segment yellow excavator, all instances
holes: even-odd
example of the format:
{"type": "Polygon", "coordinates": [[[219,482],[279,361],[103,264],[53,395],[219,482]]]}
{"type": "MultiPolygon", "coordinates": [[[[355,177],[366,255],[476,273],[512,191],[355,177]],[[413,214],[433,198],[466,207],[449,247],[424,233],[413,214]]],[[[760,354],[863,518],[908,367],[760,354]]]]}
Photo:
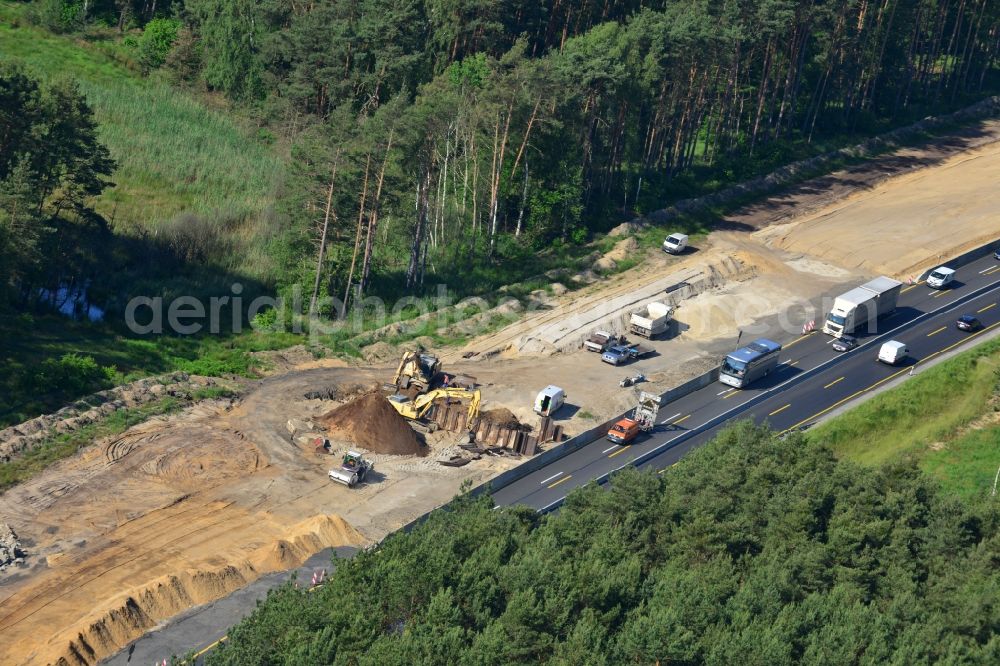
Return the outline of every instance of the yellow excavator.
{"type": "Polygon", "coordinates": [[[412,399],[400,394],[393,395],[388,397],[389,402],[398,413],[404,417],[413,420],[421,419],[426,415],[437,399],[444,398],[456,399],[469,401],[467,416],[466,427],[471,427],[478,414],[482,395],[478,389],[470,390],[459,388],[441,388],[424,393],[412,399]]]}
{"type": "Polygon", "coordinates": [[[392,381],[397,390],[406,390],[414,387],[419,393],[426,393],[433,385],[441,370],[441,361],[435,355],[423,352],[407,351],[402,356],[392,381]]]}

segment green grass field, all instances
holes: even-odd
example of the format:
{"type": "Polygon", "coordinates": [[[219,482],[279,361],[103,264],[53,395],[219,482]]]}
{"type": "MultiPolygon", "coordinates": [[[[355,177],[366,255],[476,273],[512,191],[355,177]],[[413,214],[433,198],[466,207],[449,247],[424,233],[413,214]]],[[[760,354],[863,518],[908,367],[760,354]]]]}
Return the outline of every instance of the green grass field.
{"type": "MultiPolygon", "coordinates": [[[[157,77],[144,78],[129,65],[128,50],[110,33],[90,39],[51,34],[24,21],[24,6],[0,2],[0,59],[17,59],[43,77],[69,76],[76,79],[95,112],[101,137],[119,166],[113,179],[116,186],[106,191],[97,202],[97,210],[124,232],[154,228],[179,214],[190,212],[246,229],[245,235],[250,239],[255,218],[271,204],[275,180],[284,163],[277,151],[258,140],[255,128],[241,125],[229,108],[216,110],[210,107],[223,101],[180,91],[157,77]]],[[[251,258],[244,258],[247,274],[254,274],[251,258]]]]}
{"type": "Polygon", "coordinates": [[[919,372],[916,377],[817,427],[809,433],[809,440],[827,443],[840,456],[865,464],[879,464],[902,458],[913,458],[925,472],[938,479],[944,489],[962,496],[980,495],[990,490],[1000,461],[1000,420],[990,417],[1000,410],[1000,340],[992,340],[930,369],[919,372]]]}
{"type": "Polygon", "coordinates": [[[128,338],[109,326],[76,322],[54,315],[30,317],[0,317],[0,339],[6,341],[0,359],[0,429],[54,410],[91,392],[102,389],[104,385],[68,387],[37,375],[47,359],[57,359],[69,354],[93,358],[101,367],[114,366],[117,383],[178,370],[201,375],[229,375],[253,376],[264,367],[249,354],[255,351],[285,348],[303,342],[305,337],[290,333],[249,331],[233,336],[159,336],[153,339],[128,338]]]}

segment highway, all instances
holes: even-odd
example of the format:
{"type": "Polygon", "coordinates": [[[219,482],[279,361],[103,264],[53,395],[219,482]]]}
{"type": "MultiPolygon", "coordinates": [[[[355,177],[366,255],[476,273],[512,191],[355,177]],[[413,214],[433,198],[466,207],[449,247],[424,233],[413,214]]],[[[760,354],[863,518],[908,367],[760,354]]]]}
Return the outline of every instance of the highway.
{"type": "MultiPolygon", "coordinates": [[[[497,506],[524,504],[546,512],[557,508],[571,490],[593,480],[604,481],[611,473],[627,465],[664,470],[677,462],[690,450],[710,440],[732,418],[752,418],[782,431],[807,427],[834,410],[945,353],[975,341],[1000,328],[1000,263],[990,256],[960,268],[952,288],[939,291],[920,283],[903,287],[896,313],[880,321],[877,333],[860,337],[860,347],[843,354],[831,350],[832,338],[819,331],[784,342],[779,369],[747,389],[739,390],[715,383],[661,407],[658,428],[629,446],[615,446],[603,437],[492,494],[497,506]],[[891,338],[908,343],[911,358],[907,364],[894,368],[874,361],[880,344],[891,338]],[[953,324],[960,314],[975,314],[985,325],[980,332],[968,333],[957,330],[953,324]]],[[[195,666],[218,644],[227,627],[240,619],[275,582],[269,578],[249,587],[245,597],[239,593],[188,613],[164,627],[137,640],[133,646],[104,662],[110,664],[148,663],[168,654],[194,650],[199,655],[190,663],[195,666]]],[[[329,558],[325,553],[310,560],[308,566],[329,558]]]]}
{"type": "Polygon", "coordinates": [[[713,438],[730,419],[749,418],[783,432],[807,427],[839,407],[895,379],[915,371],[924,363],[946,352],[976,340],[1000,326],[1000,263],[991,255],[960,268],[950,289],[934,290],[921,283],[903,286],[895,313],[878,321],[878,333],[858,334],[859,347],[846,353],[835,352],[829,344],[835,339],[819,331],[784,342],[778,369],[742,391],[717,382],[660,407],[657,427],[631,445],[617,447],[603,436],[545,467],[493,493],[496,506],[523,504],[544,512],[557,508],[572,489],[594,480],[605,482],[609,474],[627,465],[663,470],[677,462],[685,453],[713,438]],[[911,357],[901,366],[893,367],[875,361],[881,343],[891,339],[907,343],[911,357]],[[959,331],[954,322],[962,314],[973,314],[985,325],[975,333],[959,331]]]}

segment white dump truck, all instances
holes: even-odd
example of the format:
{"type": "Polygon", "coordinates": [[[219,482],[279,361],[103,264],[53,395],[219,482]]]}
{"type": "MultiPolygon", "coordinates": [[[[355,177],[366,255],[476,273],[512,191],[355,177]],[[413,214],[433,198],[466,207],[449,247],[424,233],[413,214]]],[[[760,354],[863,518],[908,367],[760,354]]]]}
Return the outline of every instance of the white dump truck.
{"type": "Polygon", "coordinates": [[[882,276],[843,294],[835,299],[833,307],[827,317],[822,332],[835,337],[853,333],[866,324],[877,320],[895,311],[902,284],[901,282],[882,276]]]}
{"type": "Polygon", "coordinates": [[[650,339],[666,331],[674,308],[664,302],[651,302],[642,309],[632,312],[629,325],[631,333],[650,339]]]}

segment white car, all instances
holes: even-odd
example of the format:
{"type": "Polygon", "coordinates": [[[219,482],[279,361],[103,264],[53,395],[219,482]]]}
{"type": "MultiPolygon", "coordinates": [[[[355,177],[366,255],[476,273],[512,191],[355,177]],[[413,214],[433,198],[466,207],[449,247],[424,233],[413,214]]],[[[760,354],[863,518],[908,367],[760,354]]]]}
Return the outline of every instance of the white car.
{"type": "Polygon", "coordinates": [[[688,238],[686,234],[675,233],[666,237],[662,245],[663,251],[672,254],[681,254],[687,246],[688,238]]]}
{"type": "Polygon", "coordinates": [[[937,289],[941,289],[945,287],[953,281],[955,276],[955,270],[947,267],[942,266],[932,271],[929,275],[926,282],[929,287],[937,289]]]}
{"type": "Polygon", "coordinates": [[[881,346],[877,359],[878,361],[895,366],[905,360],[908,354],[908,349],[905,343],[897,341],[888,341],[881,346]]]}

